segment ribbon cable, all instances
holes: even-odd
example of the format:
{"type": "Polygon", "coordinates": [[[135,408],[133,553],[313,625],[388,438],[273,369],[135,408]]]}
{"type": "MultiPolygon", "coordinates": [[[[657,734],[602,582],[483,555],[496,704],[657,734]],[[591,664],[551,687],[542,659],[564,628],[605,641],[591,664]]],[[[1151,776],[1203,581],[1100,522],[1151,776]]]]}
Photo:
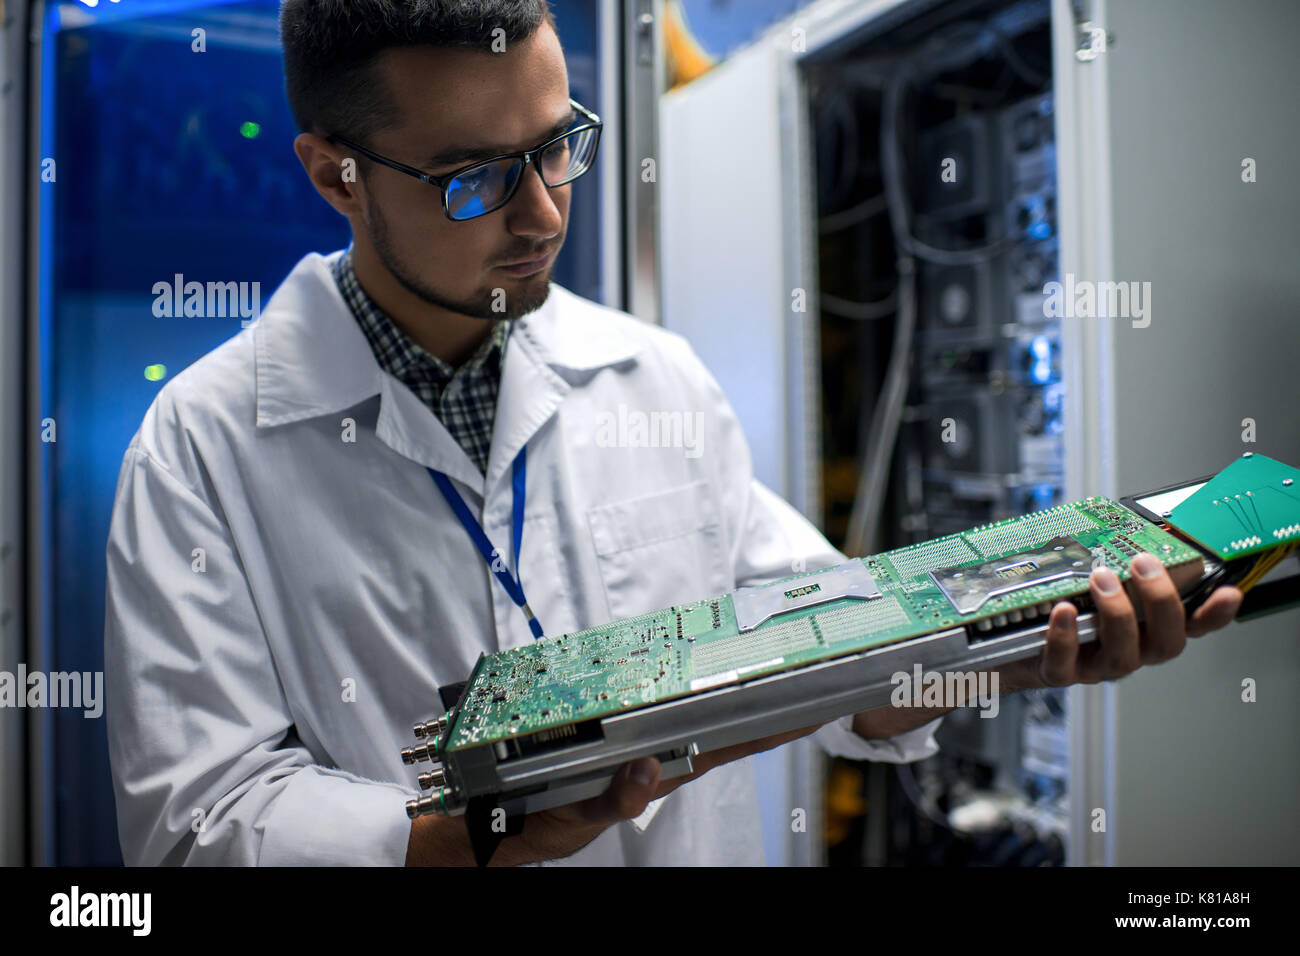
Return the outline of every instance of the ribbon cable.
{"type": "Polygon", "coordinates": [[[489,568],[499,581],[515,604],[521,608],[535,639],[541,639],[544,635],[541,624],[527,603],[518,575],[518,562],[522,540],[523,522],[523,503],[526,499],[526,446],[519,451],[512,464],[512,532],[514,575],[505,567],[499,556],[493,556],[494,549],[480,524],[446,475],[431,468],[427,468],[441,492],[484,558],[489,568]]]}

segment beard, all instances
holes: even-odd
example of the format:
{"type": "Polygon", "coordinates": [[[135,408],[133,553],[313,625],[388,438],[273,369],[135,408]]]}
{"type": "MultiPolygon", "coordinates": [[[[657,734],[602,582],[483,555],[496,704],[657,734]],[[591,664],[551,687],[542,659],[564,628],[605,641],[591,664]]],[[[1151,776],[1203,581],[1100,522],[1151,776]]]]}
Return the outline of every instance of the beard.
{"type": "Polygon", "coordinates": [[[540,308],[548,298],[550,278],[555,262],[554,257],[544,272],[527,277],[516,291],[498,297],[493,289],[484,289],[468,300],[453,299],[428,285],[401,261],[390,244],[387,224],[382,212],[371,196],[367,197],[370,242],[382,264],[404,288],[427,303],[456,313],[487,320],[510,320],[519,318],[540,308]],[[494,310],[493,305],[504,297],[504,308],[494,310]]]}

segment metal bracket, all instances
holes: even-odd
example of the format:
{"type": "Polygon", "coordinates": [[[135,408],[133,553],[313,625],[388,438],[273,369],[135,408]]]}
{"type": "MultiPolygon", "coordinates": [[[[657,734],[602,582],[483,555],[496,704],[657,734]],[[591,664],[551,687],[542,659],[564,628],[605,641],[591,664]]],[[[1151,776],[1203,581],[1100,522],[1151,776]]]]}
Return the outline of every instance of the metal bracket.
{"type": "Polygon", "coordinates": [[[855,560],[794,579],[735,589],[730,593],[739,631],[743,633],[754,629],[775,615],[844,598],[873,599],[882,597],[881,591],[861,560],[855,560]]]}
{"type": "Polygon", "coordinates": [[[652,65],[654,61],[654,34],[657,18],[652,0],[643,0],[634,14],[633,27],[635,32],[636,62],[641,65],[648,66],[652,65]]]}

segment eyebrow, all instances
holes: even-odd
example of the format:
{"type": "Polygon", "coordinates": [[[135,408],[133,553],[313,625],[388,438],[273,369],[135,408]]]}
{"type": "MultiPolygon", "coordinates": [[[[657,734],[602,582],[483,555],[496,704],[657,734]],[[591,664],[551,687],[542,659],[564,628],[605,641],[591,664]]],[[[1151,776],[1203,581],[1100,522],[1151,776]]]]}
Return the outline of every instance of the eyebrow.
{"type": "MultiPolygon", "coordinates": [[[[451,165],[468,163],[517,151],[509,146],[487,145],[475,147],[452,147],[437,153],[427,159],[424,165],[429,168],[436,168],[451,165]]],[[[571,107],[565,117],[552,126],[535,145],[557,137],[571,127],[579,114],[571,107]]]]}

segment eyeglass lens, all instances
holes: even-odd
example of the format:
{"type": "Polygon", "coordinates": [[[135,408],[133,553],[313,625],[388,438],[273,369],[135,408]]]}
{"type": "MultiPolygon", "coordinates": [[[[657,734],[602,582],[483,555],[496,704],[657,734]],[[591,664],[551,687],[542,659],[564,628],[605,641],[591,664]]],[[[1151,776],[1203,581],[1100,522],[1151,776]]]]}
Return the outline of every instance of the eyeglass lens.
{"type": "MultiPolygon", "coordinates": [[[[459,220],[474,218],[499,208],[513,192],[524,167],[521,159],[506,159],[475,167],[447,182],[447,206],[452,218],[459,220]]],[[[545,183],[552,188],[563,185],[584,173],[591,165],[598,139],[596,129],[578,131],[551,145],[536,160],[545,183]]]]}

